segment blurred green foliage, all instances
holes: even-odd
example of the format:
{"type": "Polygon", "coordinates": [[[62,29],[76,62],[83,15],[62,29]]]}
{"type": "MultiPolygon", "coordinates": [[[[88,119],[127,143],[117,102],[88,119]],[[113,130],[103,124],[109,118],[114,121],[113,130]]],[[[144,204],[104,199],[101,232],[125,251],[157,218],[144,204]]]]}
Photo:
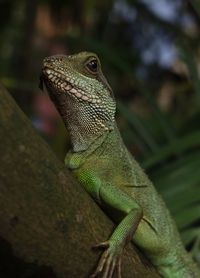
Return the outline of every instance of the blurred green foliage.
{"type": "MultiPolygon", "coordinates": [[[[199,60],[200,52],[200,0],[158,1],[151,0],[135,1],[116,0],[111,1],[45,0],[29,1],[21,0],[15,1],[1,0],[0,33],[0,81],[8,87],[23,110],[27,113],[34,123],[44,120],[34,100],[41,94],[37,88],[42,59],[46,56],[59,53],[73,53],[83,50],[88,50],[97,52],[101,59],[104,71],[115,93],[118,105],[117,119],[125,142],[146,170],[165,200],[176,221],[186,246],[192,253],[195,259],[200,263],[200,93],[200,64],[199,60]]],[[[62,158],[68,146],[63,125],[56,117],[52,123],[56,128],[53,133],[45,135],[44,129],[40,129],[58,155],[62,158]]]]}

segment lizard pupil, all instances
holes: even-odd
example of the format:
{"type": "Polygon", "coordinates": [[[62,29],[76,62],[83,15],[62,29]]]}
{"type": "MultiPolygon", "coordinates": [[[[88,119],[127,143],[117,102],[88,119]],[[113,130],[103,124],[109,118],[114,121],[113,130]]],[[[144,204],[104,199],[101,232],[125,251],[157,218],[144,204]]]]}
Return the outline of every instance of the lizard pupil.
{"type": "Polygon", "coordinates": [[[94,73],[98,72],[97,71],[97,61],[98,60],[94,59],[89,62],[87,64],[88,69],[94,73]]]}

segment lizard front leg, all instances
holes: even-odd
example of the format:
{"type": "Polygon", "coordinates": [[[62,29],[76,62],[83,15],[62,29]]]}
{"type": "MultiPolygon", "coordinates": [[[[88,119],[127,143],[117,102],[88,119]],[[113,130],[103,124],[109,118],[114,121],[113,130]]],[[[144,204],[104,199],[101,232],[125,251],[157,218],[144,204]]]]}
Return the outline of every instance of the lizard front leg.
{"type": "Polygon", "coordinates": [[[119,189],[111,185],[101,185],[99,192],[100,202],[108,208],[116,209],[118,212],[120,211],[122,215],[125,215],[122,220],[116,228],[110,238],[105,242],[101,243],[97,246],[106,248],[102,255],[96,270],[94,274],[90,277],[96,277],[101,273],[103,278],[109,278],[113,277],[113,274],[117,269],[118,277],[121,277],[121,258],[123,250],[126,245],[132,238],[139,224],[143,214],[140,206],[130,197],[125,193],[119,189]]]}

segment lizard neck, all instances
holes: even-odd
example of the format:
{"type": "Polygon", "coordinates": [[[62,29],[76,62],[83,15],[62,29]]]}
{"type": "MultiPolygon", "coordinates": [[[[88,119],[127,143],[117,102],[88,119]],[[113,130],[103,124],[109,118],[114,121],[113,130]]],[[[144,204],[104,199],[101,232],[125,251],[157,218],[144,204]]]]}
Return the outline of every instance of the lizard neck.
{"type": "Polygon", "coordinates": [[[72,148],[72,152],[77,153],[82,152],[91,153],[100,146],[106,139],[109,134],[109,133],[113,131],[113,127],[108,128],[107,130],[103,130],[98,132],[94,134],[91,134],[88,129],[88,132],[86,128],[81,129],[79,124],[77,121],[77,125],[74,121],[73,123],[67,123],[67,127],[69,131],[71,140],[72,148]]]}
{"type": "MultiPolygon", "coordinates": [[[[111,127],[107,130],[99,134],[96,134],[96,137],[92,136],[89,141],[87,136],[86,138],[85,133],[84,135],[84,142],[86,141],[87,147],[88,148],[79,150],[79,149],[80,148],[76,146],[80,144],[80,142],[77,138],[77,134],[78,133],[74,134],[74,139],[72,139],[73,143],[72,141],[73,146],[72,151],[78,153],[84,153],[90,154],[100,148],[108,148],[110,152],[110,149],[119,148],[123,143],[122,139],[117,126],[116,122],[113,122],[111,127]]],[[[73,132],[72,131],[71,136],[73,136],[73,132]]]]}
{"type": "Polygon", "coordinates": [[[94,140],[88,147],[84,152],[78,152],[80,153],[84,153],[84,157],[86,154],[87,156],[95,152],[100,153],[107,153],[109,154],[111,149],[117,152],[117,153],[121,150],[119,149],[124,149],[124,144],[118,129],[116,122],[115,121],[112,125],[112,129],[110,129],[107,131],[105,131],[94,140]]]}
{"type": "Polygon", "coordinates": [[[107,136],[103,142],[102,142],[100,154],[101,152],[103,155],[112,154],[112,155],[116,154],[120,155],[122,151],[123,153],[126,147],[125,146],[122,138],[116,123],[115,121],[113,128],[113,129],[107,136]]]}
{"type": "Polygon", "coordinates": [[[77,122],[77,126],[73,121],[73,124],[68,123],[68,128],[70,135],[72,147],[72,151],[75,152],[85,152],[90,153],[92,152],[100,146],[102,145],[102,144],[110,134],[114,132],[114,129],[113,124],[104,130],[98,132],[94,134],[92,134],[84,129],[82,131],[78,123],[77,122]]]}
{"type": "Polygon", "coordinates": [[[73,129],[70,130],[70,129],[69,125],[68,128],[70,133],[72,148],[71,152],[79,154],[80,153],[81,153],[89,155],[90,154],[94,151],[100,146],[101,146],[104,141],[108,135],[110,131],[106,131],[101,134],[97,134],[94,136],[92,136],[89,134],[84,133],[83,135],[80,131],[80,130],[76,132],[73,125],[73,129]]]}
{"type": "Polygon", "coordinates": [[[98,154],[98,156],[100,156],[104,154],[102,153],[107,153],[107,154],[111,152],[117,152],[117,153],[124,148],[123,142],[119,133],[116,123],[114,123],[112,130],[109,130],[100,135],[96,140],[91,143],[87,149],[83,151],[74,151],[74,149],[71,149],[67,154],[65,160],[65,164],[71,169],[76,169],[83,165],[85,161],[88,157],[94,153],[98,154]]]}

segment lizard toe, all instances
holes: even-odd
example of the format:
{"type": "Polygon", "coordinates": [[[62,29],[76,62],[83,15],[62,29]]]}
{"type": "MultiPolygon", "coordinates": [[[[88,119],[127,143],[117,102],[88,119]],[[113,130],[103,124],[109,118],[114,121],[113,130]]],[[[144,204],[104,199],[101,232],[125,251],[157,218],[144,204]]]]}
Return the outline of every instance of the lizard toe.
{"type": "Polygon", "coordinates": [[[119,252],[119,249],[116,249],[115,246],[110,245],[109,241],[97,245],[99,246],[97,247],[107,247],[107,249],[102,254],[96,270],[92,275],[91,278],[94,278],[100,275],[101,275],[102,278],[112,278],[115,271],[116,270],[118,274],[118,277],[121,278],[121,252],[119,252]]]}

